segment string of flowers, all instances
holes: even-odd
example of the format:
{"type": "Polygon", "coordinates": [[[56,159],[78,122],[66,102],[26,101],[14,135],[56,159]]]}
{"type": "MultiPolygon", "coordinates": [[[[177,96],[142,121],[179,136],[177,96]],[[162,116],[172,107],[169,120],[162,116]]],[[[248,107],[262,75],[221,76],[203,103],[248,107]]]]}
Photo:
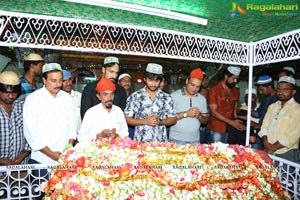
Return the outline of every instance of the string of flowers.
{"type": "Polygon", "coordinates": [[[215,143],[210,145],[188,145],[180,146],[173,143],[144,143],[133,141],[129,138],[108,139],[97,140],[90,143],[79,143],[73,148],[69,147],[60,158],[58,167],[52,171],[52,175],[49,181],[42,184],[47,199],[193,199],[197,198],[214,199],[290,199],[288,193],[282,189],[271,159],[263,154],[242,146],[215,143]]]}

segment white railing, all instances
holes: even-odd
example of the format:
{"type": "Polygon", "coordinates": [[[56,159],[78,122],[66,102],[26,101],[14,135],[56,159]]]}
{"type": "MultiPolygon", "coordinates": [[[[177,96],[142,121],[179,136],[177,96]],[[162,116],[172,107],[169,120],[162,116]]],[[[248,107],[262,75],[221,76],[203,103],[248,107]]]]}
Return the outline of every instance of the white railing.
{"type": "Polygon", "coordinates": [[[221,63],[229,64],[246,65],[249,61],[249,43],[212,37],[204,36],[176,31],[172,31],[155,28],[128,25],[97,21],[66,18],[50,16],[1,11],[0,16],[0,46],[11,46],[18,47],[52,49],[94,52],[116,54],[137,55],[178,59],[187,60],[192,60],[221,63]]]}
{"type": "Polygon", "coordinates": [[[282,158],[270,155],[276,167],[277,172],[283,188],[287,190],[290,194],[293,200],[299,200],[300,198],[300,164],[295,163],[284,159],[282,158]]]}
{"type": "Polygon", "coordinates": [[[253,43],[254,54],[253,63],[254,65],[258,65],[267,64],[278,62],[282,62],[290,60],[300,59],[300,29],[292,31],[263,40],[261,40],[253,43]]]}
{"type": "Polygon", "coordinates": [[[42,191],[40,187],[41,182],[45,181],[47,175],[50,175],[52,168],[48,166],[41,164],[36,164],[32,165],[22,165],[4,166],[0,166],[0,199],[13,200],[29,199],[33,199],[41,196],[42,191]],[[41,169],[46,169],[48,173],[43,177],[36,177],[33,173],[34,169],[39,175],[41,169]]]}
{"type": "MultiPolygon", "coordinates": [[[[39,186],[41,182],[45,181],[47,179],[45,177],[39,178],[33,175],[33,170],[39,171],[45,169],[50,173],[54,166],[50,166],[39,164],[33,165],[26,165],[4,166],[0,166],[0,199],[12,199],[10,200],[19,199],[31,199],[41,196],[42,192],[39,186]]],[[[300,200],[300,165],[281,158],[270,155],[275,164],[282,187],[287,190],[290,194],[292,200],[300,200]]]]}

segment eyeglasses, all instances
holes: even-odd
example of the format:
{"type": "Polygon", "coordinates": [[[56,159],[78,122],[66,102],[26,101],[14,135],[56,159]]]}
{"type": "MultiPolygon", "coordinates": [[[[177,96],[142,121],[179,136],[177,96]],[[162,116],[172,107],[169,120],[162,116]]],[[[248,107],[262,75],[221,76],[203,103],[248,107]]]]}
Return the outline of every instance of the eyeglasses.
{"type": "Polygon", "coordinates": [[[0,92],[4,94],[3,95],[7,96],[12,95],[12,96],[16,96],[19,94],[16,92],[10,92],[6,91],[2,91],[0,92]]]}

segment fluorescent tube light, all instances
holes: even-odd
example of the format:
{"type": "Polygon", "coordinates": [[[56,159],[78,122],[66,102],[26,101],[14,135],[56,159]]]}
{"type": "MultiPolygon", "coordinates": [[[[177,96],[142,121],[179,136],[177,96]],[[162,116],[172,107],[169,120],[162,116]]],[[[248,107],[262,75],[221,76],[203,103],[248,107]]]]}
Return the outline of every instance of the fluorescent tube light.
{"type": "Polygon", "coordinates": [[[192,16],[175,12],[158,9],[149,7],[126,3],[109,0],[65,0],[65,1],[78,3],[92,5],[117,9],[146,14],[172,19],[203,25],[207,25],[208,21],[207,19],[192,16]]]}

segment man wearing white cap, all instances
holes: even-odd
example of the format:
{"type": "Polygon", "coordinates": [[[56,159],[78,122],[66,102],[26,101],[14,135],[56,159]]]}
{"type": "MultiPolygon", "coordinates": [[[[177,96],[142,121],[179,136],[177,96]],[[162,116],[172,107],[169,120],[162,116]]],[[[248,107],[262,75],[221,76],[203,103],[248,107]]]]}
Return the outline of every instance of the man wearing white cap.
{"type": "MultiPolygon", "coordinates": [[[[24,133],[26,138],[32,149],[30,164],[40,163],[51,165],[57,164],[58,159],[68,143],[73,143],[76,138],[76,115],[71,96],[67,93],[61,90],[63,78],[62,70],[60,65],[56,63],[49,63],[44,65],[42,71],[44,86],[43,88],[37,90],[27,97],[24,104],[24,133]]],[[[48,172],[46,170],[41,173],[44,175],[48,172]]]]}
{"type": "Polygon", "coordinates": [[[128,73],[125,73],[121,74],[118,78],[118,84],[124,88],[126,93],[127,97],[131,94],[131,77],[128,73]]]}
{"type": "Polygon", "coordinates": [[[42,86],[42,84],[38,79],[42,72],[42,68],[44,60],[43,59],[39,54],[31,53],[25,58],[24,65],[24,75],[20,78],[22,89],[22,95],[20,95],[19,99],[23,100],[30,94],[37,89],[41,88],[42,86]]]}
{"type": "Polygon", "coordinates": [[[73,90],[73,77],[70,71],[63,69],[62,71],[63,75],[62,90],[70,94],[72,98],[76,114],[76,117],[77,131],[76,130],[77,134],[80,128],[81,120],[80,112],[81,98],[81,96],[82,96],[80,92],[73,90]]]}
{"type": "MultiPolygon", "coordinates": [[[[291,67],[287,66],[288,67],[284,67],[278,74],[277,77],[278,79],[282,77],[283,76],[289,76],[294,78],[295,80],[296,72],[295,74],[295,69],[291,67]]],[[[295,101],[298,103],[300,103],[300,88],[296,83],[295,88],[295,90],[296,92],[294,96],[295,101]]]]}
{"type": "Polygon", "coordinates": [[[11,71],[6,71],[0,74],[0,165],[9,165],[24,164],[28,162],[28,156],[30,152],[30,148],[24,136],[23,131],[23,115],[22,117],[23,109],[23,101],[17,100],[18,95],[21,93],[21,88],[20,81],[17,74],[11,71]]]}
{"type": "MultiPolygon", "coordinates": [[[[127,98],[132,92],[131,83],[132,85],[131,81],[131,77],[128,73],[125,73],[121,74],[118,78],[118,84],[122,87],[123,87],[126,93],[127,98]]],[[[132,126],[128,126],[129,136],[132,140],[134,137],[134,127],[132,126]]]]}
{"type": "Polygon", "coordinates": [[[124,113],[126,118],[127,124],[135,127],[134,139],[138,141],[147,142],[156,141],[163,142],[167,142],[167,137],[166,126],[170,126],[176,123],[177,120],[173,101],[170,95],[162,91],[159,87],[161,81],[163,76],[162,67],[161,65],[153,63],[149,63],[144,74],[144,81],[146,86],[130,95],[127,100],[127,104],[124,113]]]}
{"type": "Polygon", "coordinates": [[[240,67],[234,66],[228,66],[224,71],[224,79],[215,85],[209,90],[208,99],[211,115],[209,121],[208,129],[211,131],[211,142],[220,142],[227,143],[228,134],[226,132],[226,128],[227,124],[228,124],[241,131],[246,129],[245,125],[239,120],[235,119],[237,115],[238,104],[239,96],[240,96],[239,91],[235,86],[239,78],[239,75],[241,71],[240,67]]]}
{"type": "Polygon", "coordinates": [[[300,105],[294,100],[295,88],[295,79],[288,76],[284,76],[279,78],[277,92],[278,101],[270,105],[266,114],[259,133],[259,136],[262,137],[263,142],[266,152],[272,154],[273,152],[277,156],[281,157],[290,161],[299,163],[298,152],[298,145],[300,137],[300,105]]]}
{"type": "MultiPolygon", "coordinates": [[[[104,59],[104,63],[102,69],[102,77],[109,79],[116,84],[116,88],[114,100],[113,104],[119,106],[123,111],[126,105],[126,99],[127,97],[124,88],[117,84],[117,77],[120,70],[119,58],[115,57],[107,57],[104,59]]],[[[99,99],[96,96],[96,86],[98,82],[99,81],[94,81],[94,82],[87,84],[84,89],[82,93],[81,106],[81,119],[83,119],[85,112],[90,108],[100,103],[99,99]]]]}
{"type": "MultiPolygon", "coordinates": [[[[252,106],[251,110],[256,110],[259,106],[259,104],[257,102],[257,90],[254,88],[252,88],[250,94],[251,92],[251,108],[252,106]]],[[[248,105],[248,101],[249,89],[246,89],[245,91],[244,100],[244,104],[243,102],[241,106],[245,106],[243,105],[247,106],[248,105]]]]}

